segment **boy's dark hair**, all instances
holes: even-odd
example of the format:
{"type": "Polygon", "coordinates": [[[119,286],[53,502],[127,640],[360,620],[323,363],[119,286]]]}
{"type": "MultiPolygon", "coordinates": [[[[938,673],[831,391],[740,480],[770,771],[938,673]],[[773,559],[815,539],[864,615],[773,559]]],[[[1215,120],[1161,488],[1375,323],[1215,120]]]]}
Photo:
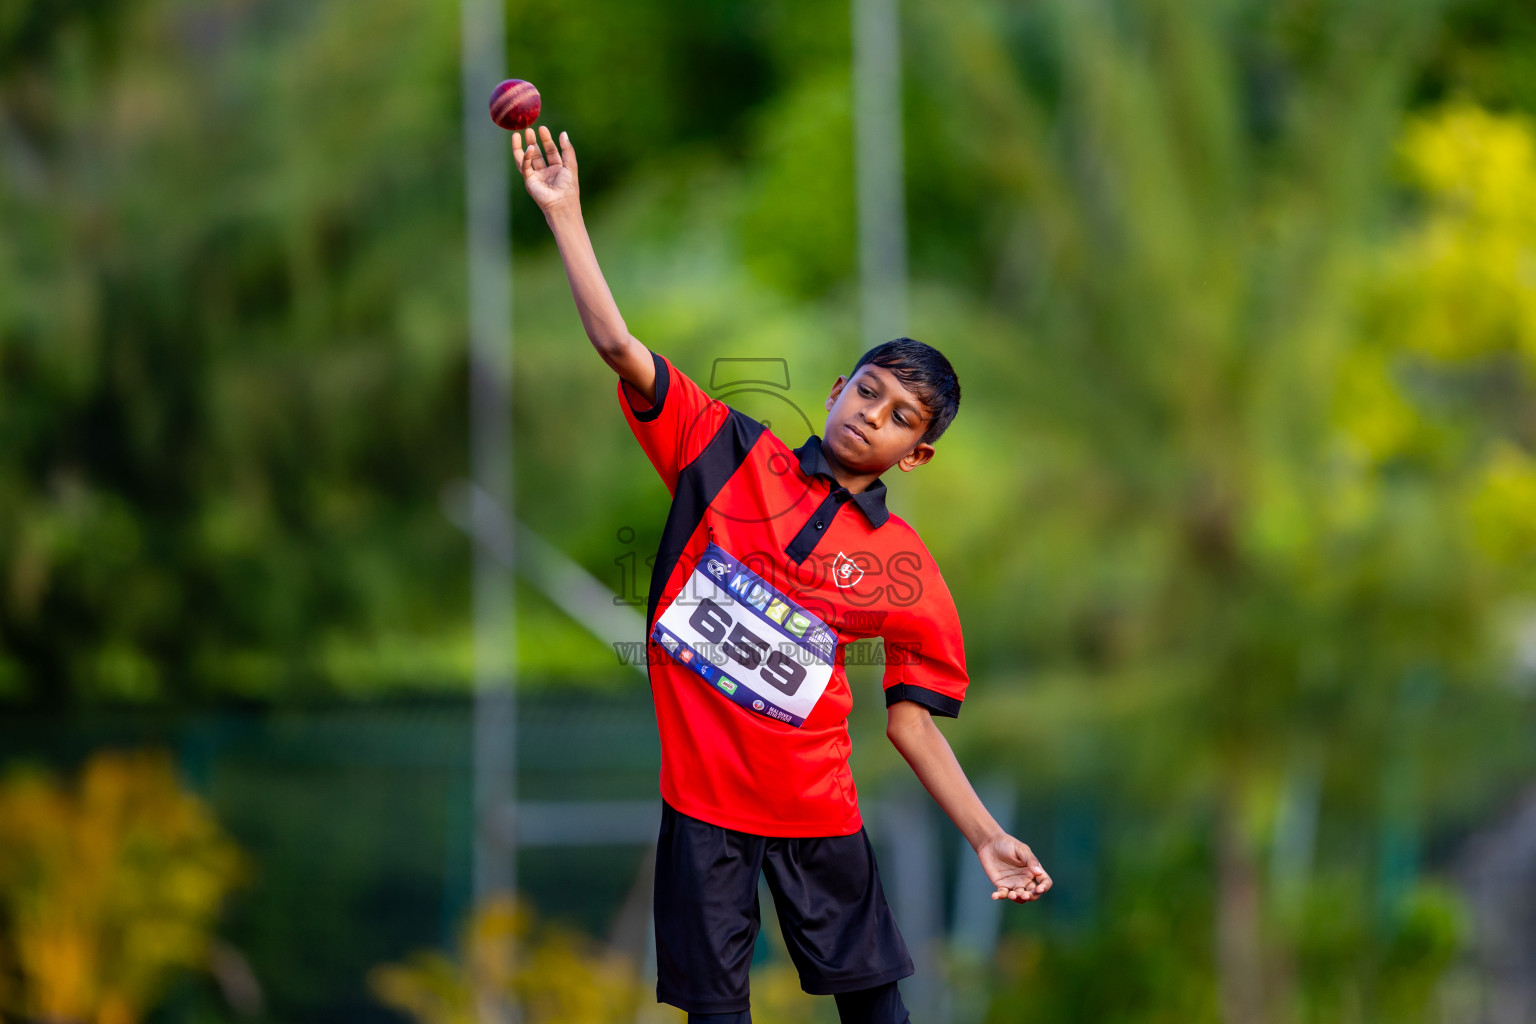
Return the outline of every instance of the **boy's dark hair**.
{"type": "Polygon", "coordinates": [[[931,345],[906,337],[901,337],[876,346],[861,356],[849,374],[850,381],[862,366],[869,364],[888,369],[923,402],[931,418],[919,443],[933,443],[943,434],[958,412],[961,394],[957,375],[946,357],[931,345]]]}

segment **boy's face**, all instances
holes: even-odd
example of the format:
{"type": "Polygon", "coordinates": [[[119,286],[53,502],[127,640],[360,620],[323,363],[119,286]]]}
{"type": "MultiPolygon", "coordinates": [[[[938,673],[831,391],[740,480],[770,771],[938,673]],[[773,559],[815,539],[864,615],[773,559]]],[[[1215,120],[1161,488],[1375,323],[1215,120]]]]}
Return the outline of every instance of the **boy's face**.
{"type": "Polygon", "coordinates": [[[827,416],[822,446],[846,469],[857,472],[878,474],[893,466],[899,466],[905,473],[930,460],[935,452],[932,444],[919,442],[932,417],[921,400],[888,369],[866,363],[850,378],[839,375],[826,402],[827,416]]]}

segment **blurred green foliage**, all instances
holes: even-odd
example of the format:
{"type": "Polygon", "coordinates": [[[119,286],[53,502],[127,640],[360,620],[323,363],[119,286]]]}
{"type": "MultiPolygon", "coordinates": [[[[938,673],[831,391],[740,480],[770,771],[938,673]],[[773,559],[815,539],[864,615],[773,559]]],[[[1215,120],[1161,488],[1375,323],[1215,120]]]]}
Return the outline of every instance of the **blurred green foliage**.
{"type": "MultiPolygon", "coordinates": [[[[1110,833],[1088,927],[1015,916],[995,1011],[1135,1020],[1414,1018],[1464,929],[1450,900],[1419,876],[1433,844],[1482,820],[1530,765],[1530,672],[1514,655],[1536,594],[1536,283],[1536,14],[1521,0],[1119,0],[1111,3],[908,0],[903,6],[913,334],[946,350],[965,384],[966,405],[929,468],[894,485],[892,506],[921,529],[961,607],[973,680],[967,713],[949,732],[971,766],[1013,775],[1040,800],[1089,791],[1108,809],[1169,824],[1110,833]],[[1098,983],[1108,962],[1125,986],[1098,983]]],[[[467,470],[457,8],[413,0],[304,4],[288,0],[14,0],[0,19],[0,700],[35,708],[296,700],[469,686],[468,550],[440,510],[442,491],[467,470]]],[[[811,415],[858,353],[848,10],[807,0],[536,3],[509,6],[509,72],[539,84],[547,122],[579,147],[593,238],[631,330],[700,380],[715,356],[784,356],[794,401],[811,415]]],[[[619,422],[610,374],[589,352],[537,210],[514,193],[518,515],[617,589],[622,559],[655,549],[666,497],[619,422]]],[[[631,686],[607,652],[530,591],[520,600],[519,650],[534,684],[631,686]]],[[[857,747],[865,777],[900,767],[873,742],[857,747]]]]}

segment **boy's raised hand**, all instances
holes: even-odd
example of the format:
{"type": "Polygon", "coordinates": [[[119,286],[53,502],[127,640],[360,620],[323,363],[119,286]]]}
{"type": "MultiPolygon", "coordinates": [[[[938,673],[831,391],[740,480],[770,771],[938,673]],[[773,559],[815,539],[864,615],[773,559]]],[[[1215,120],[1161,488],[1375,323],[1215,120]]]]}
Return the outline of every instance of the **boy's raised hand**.
{"type": "Polygon", "coordinates": [[[1007,834],[1001,834],[977,847],[976,853],[988,877],[997,888],[992,895],[992,899],[1007,899],[1020,903],[1037,899],[1051,888],[1051,880],[1028,845],[1007,834]]]}
{"type": "Polygon", "coordinates": [[[561,132],[558,148],[548,128],[541,125],[537,141],[532,127],[526,130],[526,149],[523,143],[523,136],[516,132],[512,132],[512,148],[517,168],[522,175],[528,193],[546,214],[558,207],[577,204],[579,196],[576,155],[566,132],[561,132]]]}

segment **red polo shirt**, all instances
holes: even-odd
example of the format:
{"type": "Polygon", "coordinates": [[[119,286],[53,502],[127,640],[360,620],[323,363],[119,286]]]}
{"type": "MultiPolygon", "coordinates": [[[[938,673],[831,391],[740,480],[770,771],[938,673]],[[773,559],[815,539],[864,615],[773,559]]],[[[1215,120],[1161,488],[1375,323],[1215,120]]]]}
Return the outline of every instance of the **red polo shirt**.
{"type": "Polygon", "coordinates": [[[847,835],[862,825],[848,754],[851,747],[846,721],[852,700],[843,664],[849,641],[884,636],[886,703],[911,699],[939,715],[956,716],[967,685],[961,629],[953,601],[935,562],[912,527],[885,509],[883,481],[853,495],[835,482],[815,434],[793,450],[756,420],[710,397],[662,356],[656,354],[655,403],[650,406],[622,379],[618,396],[629,425],[673,497],[651,580],[647,612],[649,676],[656,708],[662,755],[660,786],[663,799],[685,814],[737,831],[783,837],[847,835]]]}

